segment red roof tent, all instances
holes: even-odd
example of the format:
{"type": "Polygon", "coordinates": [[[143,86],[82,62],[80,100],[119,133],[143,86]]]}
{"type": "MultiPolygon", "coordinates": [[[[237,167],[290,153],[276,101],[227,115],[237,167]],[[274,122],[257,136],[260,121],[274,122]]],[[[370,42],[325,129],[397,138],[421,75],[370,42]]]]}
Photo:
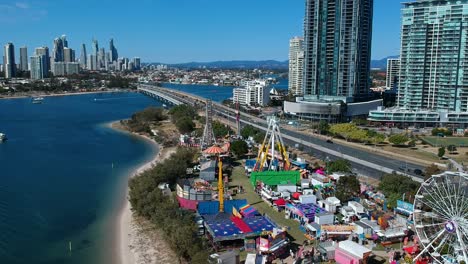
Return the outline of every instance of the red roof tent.
{"type": "Polygon", "coordinates": [[[419,248],[418,245],[413,245],[415,246],[411,246],[403,248],[403,250],[409,254],[413,255],[419,252],[419,248]]]}
{"type": "Polygon", "coordinates": [[[284,206],[286,205],[286,201],[282,198],[279,199],[275,201],[274,202],[275,205],[280,206],[284,206]]]}
{"type": "Polygon", "coordinates": [[[294,193],[293,193],[292,197],[297,200],[298,200],[301,195],[300,193],[296,192],[294,193]]]}

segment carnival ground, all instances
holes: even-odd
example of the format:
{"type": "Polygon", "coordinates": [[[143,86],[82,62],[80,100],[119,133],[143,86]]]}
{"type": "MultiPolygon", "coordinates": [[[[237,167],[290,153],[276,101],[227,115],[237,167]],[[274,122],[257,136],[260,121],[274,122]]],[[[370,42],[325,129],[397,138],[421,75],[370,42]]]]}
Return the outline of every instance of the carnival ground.
{"type": "MultiPolygon", "coordinates": [[[[247,199],[248,203],[256,208],[261,214],[266,214],[280,226],[283,227],[288,227],[288,234],[291,241],[291,248],[295,249],[302,245],[306,238],[303,232],[299,229],[300,225],[297,221],[290,219],[286,219],[284,212],[278,212],[262,200],[260,196],[256,193],[249,179],[246,175],[241,161],[237,161],[239,166],[234,167],[229,184],[229,189],[235,189],[242,185],[244,192],[242,193],[238,193],[233,197],[236,199],[247,199]]],[[[382,245],[378,244],[373,252],[377,257],[385,258],[389,255],[385,251],[385,249],[382,245]]],[[[401,250],[402,244],[398,243],[388,246],[396,250],[401,250]]],[[[241,260],[245,260],[247,252],[241,252],[240,254],[241,260]]],[[[311,244],[315,245],[315,241],[311,244]]],[[[380,262],[378,259],[376,263],[380,262]]]]}

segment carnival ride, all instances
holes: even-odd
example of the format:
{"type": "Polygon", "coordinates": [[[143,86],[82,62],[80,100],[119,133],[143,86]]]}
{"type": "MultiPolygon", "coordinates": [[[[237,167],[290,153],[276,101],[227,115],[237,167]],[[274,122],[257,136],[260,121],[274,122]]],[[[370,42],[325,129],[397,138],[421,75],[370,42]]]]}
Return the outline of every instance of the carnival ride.
{"type": "Polygon", "coordinates": [[[218,162],[218,174],[219,172],[218,179],[218,192],[219,208],[219,212],[224,212],[224,187],[223,176],[222,167],[223,165],[222,160],[220,155],[225,152],[223,149],[215,145],[205,150],[204,153],[209,155],[213,155],[217,156],[218,162]]]}
{"type": "Polygon", "coordinates": [[[425,255],[430,254],[435,263],[461,263],[461,261],[468,262],[468,174],[463,173],[445,172],[445,173],[432,176],[422,184],[415,197],[414,204],[414,220],[415,230],[421,245],[421,251],[414,259],[416,261],[425,255]]]}
{"type": "Polygon", "coordinates": [[[285,171],[289,170],[291,166],[282,137],[280,130],[279,122],[273,117],[268,118],[268,126],[266,134],[263,142],[260,148],[253,171],[256,172],[261,172],[265,170],[276,170],[281,169],[285,171]],[[275,167],[278,163],[279,168],[275,167]]]}

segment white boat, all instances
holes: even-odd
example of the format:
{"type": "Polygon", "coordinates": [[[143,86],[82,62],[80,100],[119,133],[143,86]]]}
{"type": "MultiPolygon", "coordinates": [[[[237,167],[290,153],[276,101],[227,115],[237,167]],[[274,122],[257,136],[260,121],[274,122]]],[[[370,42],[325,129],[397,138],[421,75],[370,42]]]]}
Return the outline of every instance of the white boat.
{"type": "Polygon", "coordinates": [[[0,133],[0,142],[3,142],[7,140],[6,134],[2,133],[0,133]]]}
{"type": "Polygon", "coordinates": [[[43,102],[44,98],[42,97],[36,97],[32,99],[32,103],[35,104],[41,104],[43,102]]]}

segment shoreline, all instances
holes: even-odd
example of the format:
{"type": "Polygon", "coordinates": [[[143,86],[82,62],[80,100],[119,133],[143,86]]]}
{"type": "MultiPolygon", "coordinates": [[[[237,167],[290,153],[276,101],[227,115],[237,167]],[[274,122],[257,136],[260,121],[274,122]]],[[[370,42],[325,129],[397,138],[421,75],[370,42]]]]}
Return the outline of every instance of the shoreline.
{"type": "MultiPolygon", "coordinates": [[[[117,254],[118,263],[123,264],[148,263],[149,259],[153,259],[157,260],[163,258],[172,259],[175,255],[166,243],[161,237],[153,236],[143,233],[141,227],[136,223],[137,219],[135,218],[131,209],[131,205],[128,199],[129,188],[127,183],[125,190],[125,197],[124,204],[122,204],[116,220],[115,227],[115,251],[117,254]],[[161,253],[156,249],[161,249],[161,253]]],[[[132,135],[137,136],[158,148],[158,152],[152,160],[142,165],[130,173],[127,181],[145,171],[151,168],[171,155],[175,150],[175,148],[165,148],[161,146],[156,142],[147,136],[130,132],[123,128],[118,121],[107,123],[108,127],[114,130],[132,135]]]]}
{"type": "Polygon", "coordinates": [[[71,96],[84,95],[91,94],[110,93],[127,92],[131,92],[131,90],[129,89],[121,89],[117,90],[111,90],[95,91],[81,92],[61,93],[51,94],[47,94],[39,93],[41,92],[35,93],[33,92],[27,95],[10,96],[2,97],[0,95],[0,100],[16,99],[20,99],[36,97],[52,97],[71,96]]]}

